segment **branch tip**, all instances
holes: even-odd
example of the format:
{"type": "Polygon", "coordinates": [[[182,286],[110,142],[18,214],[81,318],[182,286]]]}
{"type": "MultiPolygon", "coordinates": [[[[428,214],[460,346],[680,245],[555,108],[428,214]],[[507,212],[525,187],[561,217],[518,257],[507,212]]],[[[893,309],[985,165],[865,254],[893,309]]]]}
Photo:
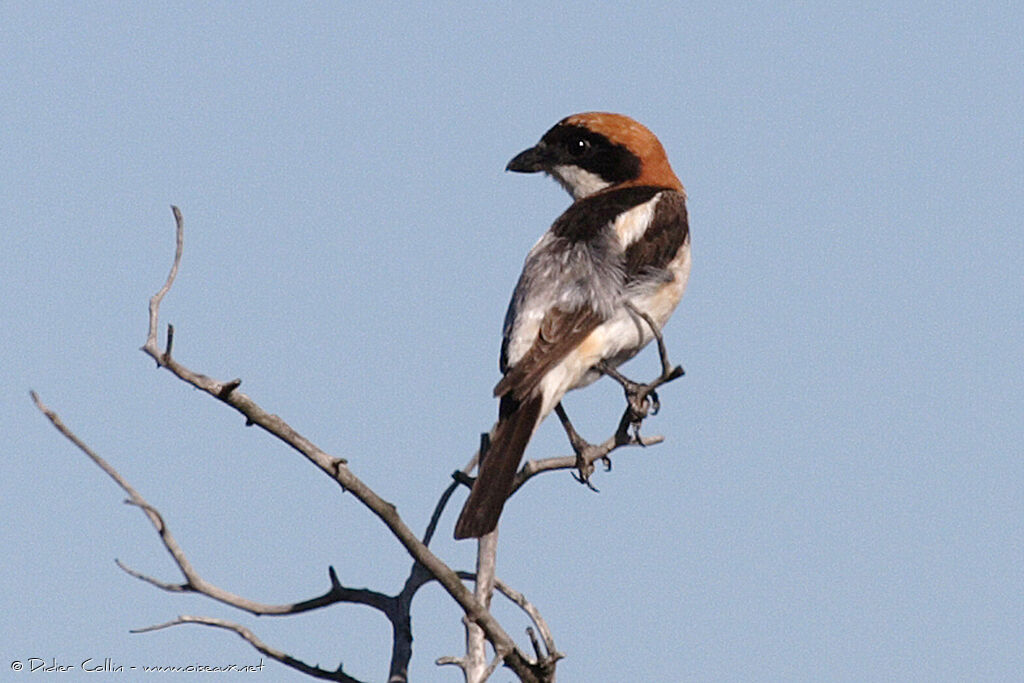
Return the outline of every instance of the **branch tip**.
{"type": "Polygon", "coordinates": [[[541,648],[541,646],[536,634],[532,626],[526,626],[526,632],[530,640],[538,661],[542,661],[545,656],[541,648]]]}
{"type": "Polygon", "coordinates": [[[166,343],[163,355],[163,361],[165,362],[171,358],[172,349],[174,337],[174,326],[168,323],[167,328],[166,343]]]}

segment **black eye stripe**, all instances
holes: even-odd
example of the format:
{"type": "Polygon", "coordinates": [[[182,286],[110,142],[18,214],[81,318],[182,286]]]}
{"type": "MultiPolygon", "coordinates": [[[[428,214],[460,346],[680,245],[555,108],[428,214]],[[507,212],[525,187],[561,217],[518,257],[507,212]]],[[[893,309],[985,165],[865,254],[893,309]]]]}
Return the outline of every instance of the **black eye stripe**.
{"type": "Polygon", "coordinates": [[[580,126],[563,124],[555,127],[544,136],[544,141],[552,146],[559,147],[569,153],[574,155],[591,150],[610,147],[611,143],[603,136],[580,126]]]}
{"type": "Polygon", "coordinates": [[[543,136],[542,141],[551,151],[554,156],[550,163],[555,166],[561,163],[576,165],[589,172],[596,174],[609,183],[620,183],[640,177],[641,163],[639,158],[624,146],[612,142],[605,136],[579,125],[562,123],[555,126],[543,136]]]}

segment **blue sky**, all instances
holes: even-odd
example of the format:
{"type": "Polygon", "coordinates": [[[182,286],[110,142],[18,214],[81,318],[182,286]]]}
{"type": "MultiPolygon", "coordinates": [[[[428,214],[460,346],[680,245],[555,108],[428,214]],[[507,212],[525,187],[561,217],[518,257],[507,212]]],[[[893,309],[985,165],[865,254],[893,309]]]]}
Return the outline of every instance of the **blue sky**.
{"type": "MultiPolygon", "coordinates": [[[[1012,3],[757,4],[493,5],[306,4],[285,6],[7,3],[0,12],[0,246],[0,423],[10,445],[0,467],[4,590],[0,596],[0,671],[32,656],[67,664],[108,657],[126,665],[255,663],[260,657],[233,634],[190,627],[134,636],[127,631],[189,613],[235,619],[299,658],[381,681],[390,638],[386,622],[363,608],[341,606],[289,619],[253,618],[198,598],[162,593],[121,573],[113,559],[172,582],[179,578],[144,516],[31,407],[30,388],[159,508],[199,572],[228,590],[270,603],[301,600],[325,591],[329,564],[346,584],[396,592],[409,568],[407,557],[366,511],[294,453],[160,370],[143,353],[147,300],[165,278],[173,248],[172,202],[186,215],[186,247],[181,273],[163,308],[180,362],[221,379],[240,377],[248,394],[350,466],[418,528],[492,420],[501,320],[526,251],[569,201],[553,181],[503,173],[504,164],[565,114],[596,109],[630,114],[657,132],[689,194],[694,257],[690,289],[665,334],[687,376],[662,391],[663,411],[645,427],[667,441],[646,451],[620,451],[593,495],[562,472],[537,478],[506,507],[498,574],[529,597],[548,619],[561,650],[560,679],[568,681],[1010,679],[1024,670],[1024,232],[1024,10],[1012,3]]],[[[432,660],[461,651],[462,630],[454,604],[435,586],[416,597],[413,680],[460,680],[432,660]]],[[[566,399],[584,436],[607,437],[622,409],[618,387],[603,381],[566,399]]],[[[471,569],[473,544],[449,541],[461,496],[449,508],[434,549],[456,568],[471,569]]],[[[544,424],[527,454],[536,458],[568,452],[558,425],[544,424]]],[[[521,615],[502,605],[498,614],[527,647],[521,615]]],[[[648,353],[626,367],[636,377],[653,372],[656,359],[648,353]]],[[[274,662],[273,680],[300,679],[274,662]]]]}

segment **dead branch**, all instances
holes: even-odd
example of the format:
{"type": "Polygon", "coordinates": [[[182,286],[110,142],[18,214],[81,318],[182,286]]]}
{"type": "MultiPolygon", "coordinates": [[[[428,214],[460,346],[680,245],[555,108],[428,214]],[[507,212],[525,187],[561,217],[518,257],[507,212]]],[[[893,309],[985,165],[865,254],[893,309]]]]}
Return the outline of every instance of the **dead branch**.
{"type": "MultiPolygon", "coordinates": [[[[183,253],[183,217],[180,210],[177,206],[171,206],[177,227],[176,234],[176,247],[175,254],[169,274],[164,284],[149,301],[149,329],[146,346],[153,345],[153,351],[157,351],[155,346],[158,333],[158,313],[161,302],[170,289],[177,275],[183,253]]],[[[173,340],[173,328],[168,328],[167,351],[169,356],[173,340]]],[[[158,365],[161,361],[156,358],[158,365]]]]}
{"type": "Polygon", "coordinates": [[[512,492],[516,491],[534,476],[544,472],[558,470],[577,470],[582,471],[578,478],[587,483],[597,460],[605,461],[606,470],[611,468],[609,455],[618,448],[625,446],[640,446],[644,447],[664,442],[663,436],[639,437],[635,439],[630,435],[623,436],[622,420],[615,434],[600,444],[590,446],[579,455],[555,457],[538,460],[529,460],[521,467],[514,480],[512,492]]]}
{"type": "Polygon", "coordinates": [[[192,566],[183,550],[174,537],[159,510],[147,502],[137,490],[128,483],[120,473],[79,438],[65,425],[57,414],[43,403],[35,392],[31,392],[32,400],[57,429],[115,481],[129,497],[126,502],[142,509],[158,533],[163,544],[186,580],[182,583],[165,582],[141,573],[116,560],[117,566],[130,575],[161,589],[171,592],[190,592],[205,595],[217,601],[257,615],[270,616],[300,613],[339,602],[359,603],[385,611],[389,597],[367,589],[355,589],[342,586],[338,580],[333,568],[329,569],[331,588],[322,595],[306,601],[280,605],[271,605],[253,601],[220,588],[206,581],[192,566]]]}
{"type": "Polygon", "coordinates": [[[296,670],[316,678],[337,681],[344,683],[363,683],[344,673],[341,665],[333,671],[310,665],[286,653],[275,649],[264,643],[249,629],[236,623],[216,618],[182,615],[172,621],[148,627],[132,630],[131,633],[144,633],[184,624],[198,624],[233,631],[249,643],[259,652],[296,670]]]}
{"type": "MultiPolygon", "coordinates": [[[[489,610],[494,587],[496,564],[496,553],[498,537],[498,528],[477,539],[477,553],[476,574],[474,578],[474,596],[489,610]]],[[[493,671],[487,660],[486,641],[482,629],[474,623],[464,618],[466,633],[466,653],[462,667],[467,683],[474,683],[487,680],[493,671]]],[[[503,653],[496,648],[496,655],[500,657],[503,653]]]]}
{"type": "MultiPolygon", "coordinates": [[[[504,596],[523,610],[530,618],[534,625],[540,633],[544,646],[543,652],[539,647],[539,643],[533,644],[537,655],[537,661],[544,665],[546,661],[553,665],[557,661],[565,657],[564,653],[559,652],[556,647],[550,629],[537,608],[520,592],[514,589],[498,577],[493,577],[493,586],[504,596]]],[[[460,577],[466,580],[476,581],[477,575],[467,572],[459,572],[460,577]]],[[[531,640],[535,637],[530,628],[531,640]]],[[[554,669],[552,665],[551,672],[553,678],[554,669]]]]}
{"type": "Polygon", "coordinates": [[[31,392],[31,397],[37,406],[58,430],[71,441],[112,478],[130,496],[126,502],[143,510],[157,531],[163,544],[185,578],[185,583],[171,583],[162,581],[141,573],[116,560],[117,565],[128,574],[166,591],[175,592],[191,592],[205,595],[217,601],[257,615],[271,616],[300,613],[338,602],[359,603],[385,611],[388,597],[374,591],[344,587],[339,582],[333,567],[329,568],[331,587],[324,595],[305,601],[281,605],[269,605],[250,600],[222,589],[208,582],[196,571],[175,539],[160,512],[145,500],[138,491],[127,482],[119,472],[73,433],[62,421],[58,415],[44,404],[35,392],[31,392]]]}
{"type": "MultiPolygon", "coordinates": [[[[389,672],[389,683],[405,682],[412,651],[411,605],[417,590],[436,578],[420,563],[415,563],[400,594],[391,596],[367,589],[348,588],[341,584],[333,567],[327,568],[331,586],[323,595],[305,601],[281,605],[269,605],[252,601],[219,588],[203,579],[190,563],[168,527],[161,512],[146,501],[113,466],[100,456],[65,425],[57,413],[44,404],[35,392],[31,392],[32,400],[59,432],[74,444],[117,483],[130,496],[126,502],[137,507],[147,515],[185,579],[183,583],[165,582],[139,572],[116,560],[117,566],[130,575],[168,592],[189,592],[201,594],[228,605],[262,616],[276,616],[296,614],[337,603],[355,603],[372,607],[382,612],[391,622],[393,629],[392,659],[389,672]]],[[[233,623],[206,617],[182,617],[166,624],[132,631],[140,633],[183,623],[200,623],[234,630],[259,650],[285,664],[316,677],[346,681],[354,679],[338,671],[330,671],[311,666],[261,643],[245,628],[233,623]]],[[[458,483],[454,482],[441,494],[423,538],[424,545],[430,542],[440,518],[458,483]]],[[[548,639],[550,635],[538,614],[534,621],[548,639]]],[[[510,588],[498,581],[499,590],[511,597],[510,588]]],[[[475,581],[476,574],[460,573],[459,577],[475,581]]],[[[480,634],[482,647],[483,631],[475,626],[480,634]]],[[[494,665],[502,659],[495,659],[494,665]]]]}
{"type": "Polygon", "coordinates": [[[246,418],[246,423],[260,427],[297,451],[355,497],[383,522],[414,559],[432,575],[461,607],[468,618],[479,625],[496,649],[504,653],[504,662],[524,681],[538,680],[532,663],[489,612],[464,585],[453,570],[429,550],[403,521],[394,505],[384,500],[350,471],[345,460],[331,456],[296,431],[281,418],[265,411],[254,401],[238,389],[242,380],[218,381],[189,369],[172,357],[170,344],[161,352],[157,339],[159,309],[163,297],[170,290],[177,272],[182,252],[184,225],[182,214],[176,207],[172,207],[175,218],[177,247],[171,271],[164,285],[149,302],[149,334],[142,350],[153,358],[159,366],[167,369],[180,379],[235,409],[246,418]]]}

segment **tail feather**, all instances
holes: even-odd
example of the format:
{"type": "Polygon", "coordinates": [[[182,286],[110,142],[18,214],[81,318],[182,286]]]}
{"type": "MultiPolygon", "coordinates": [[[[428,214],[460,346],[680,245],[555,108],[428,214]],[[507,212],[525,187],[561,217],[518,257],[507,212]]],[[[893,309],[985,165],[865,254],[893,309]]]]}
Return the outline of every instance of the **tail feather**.
{"type": "Polygon", "coordinates": [[[491,435],[491,443],[480,464],[477,478],[456,524],[454,538],[461,539],[486,535],[496,527],[505,502],[510,494],[515,475],[527,445],[538,422],[543,397],[538,395],[523,401],[507,414],[501,416],[491,435]]]}

